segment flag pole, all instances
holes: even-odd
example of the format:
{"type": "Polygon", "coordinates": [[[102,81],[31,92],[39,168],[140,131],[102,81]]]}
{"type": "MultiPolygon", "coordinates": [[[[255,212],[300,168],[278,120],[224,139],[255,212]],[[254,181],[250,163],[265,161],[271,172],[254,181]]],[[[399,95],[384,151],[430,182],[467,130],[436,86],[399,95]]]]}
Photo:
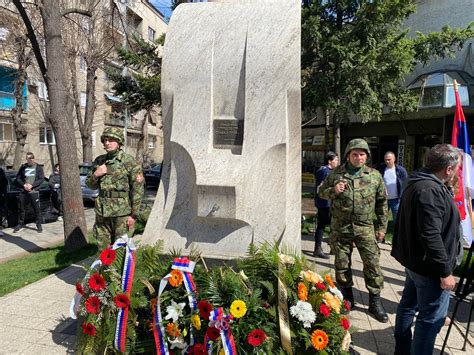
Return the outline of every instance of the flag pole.
{"type": "MultiPolygon", "coordinates": [[[[465,191],[467,194],[466,198],[467,200],[468,214],[470,219],[471,225],[471,232],[474,237],[474,227],[473,222],[474,218],[473,213],[472,201],[469,189],[465,189],[465,191]]],[[[453,87],[454,86],[455,95],[458,94],[458,83],[456,79],[454,81],[453,87]]]]}

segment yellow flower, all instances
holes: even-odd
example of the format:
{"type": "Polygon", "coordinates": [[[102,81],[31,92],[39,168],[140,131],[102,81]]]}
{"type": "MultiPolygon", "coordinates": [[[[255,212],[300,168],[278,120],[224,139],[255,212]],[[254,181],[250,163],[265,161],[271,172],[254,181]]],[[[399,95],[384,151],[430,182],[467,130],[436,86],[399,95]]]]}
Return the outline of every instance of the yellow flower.
{"type": "Polygon", "coordinates": [[[326,304],[331,308],[337,313],[339,314],[340,312],[341,302],[338,297],[335,296],[328,292],[326,292],[323,294],[323,298],[326,304]]]}
{"type": "Polygon", "coordinates": [[[191,322],[194,328],[198,330],[202,329],[201,328],[201,323],[200,318],[198,314],[196,314],[191,317],[191,322]]]}
{"type": "Polygon", "coordinates": [[[323,282],[323,278],[317,273],[310,270],[306,270],[308,271],[302,271],[300,276],[309,282],[313,284],[317,284],[318,283],[323,282]]]}
{"type": "Polygon", "coordinates": [[[328,336],[324,331],[320,330],[316,330],[312,333],[311,338],[311,342],[313,346],[316,350],[322,350],[327,346],[328,342],[328,336]]]}
{"type": "Polygon", "coordinates": [[[230,309],[231,314],[236,318],[240,318],[242,317],[246,314],[247,310],[247,308],[245,302],[241,300],[236,300],[232,302],[230,309]]]}

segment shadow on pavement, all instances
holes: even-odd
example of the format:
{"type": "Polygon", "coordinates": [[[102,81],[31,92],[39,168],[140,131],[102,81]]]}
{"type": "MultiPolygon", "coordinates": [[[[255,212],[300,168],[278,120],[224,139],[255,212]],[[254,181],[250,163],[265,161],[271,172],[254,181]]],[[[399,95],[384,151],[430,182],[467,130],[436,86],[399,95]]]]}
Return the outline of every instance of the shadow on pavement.
{"type": "MultiPolygon", "coordinates": [[[[9,243],[16,245],[29,252],[38,251],[44,250],[45,249],[41,247],[34,243],[22,238],[21,235],[16,234],[16,235],[9,234],[4,231],[2,231],[2,235],[0,235],[0,239],[1,239],[9,243]]],[[[27,227],[25,227],[25,229],[34,229],[27,227]]],[[[36,232],[36,229],[33,230],[36,232]]]]}
{"type": "Polygon", "coordinates": [[[77,320],[70,318],[66,318],[62,318],[57,321],[59,322],[55,329],[52,332],[52,339],[55,344],[62,345],[65,349],[66,353],[75,353],[76,343],[77,324],[77,320]]]}

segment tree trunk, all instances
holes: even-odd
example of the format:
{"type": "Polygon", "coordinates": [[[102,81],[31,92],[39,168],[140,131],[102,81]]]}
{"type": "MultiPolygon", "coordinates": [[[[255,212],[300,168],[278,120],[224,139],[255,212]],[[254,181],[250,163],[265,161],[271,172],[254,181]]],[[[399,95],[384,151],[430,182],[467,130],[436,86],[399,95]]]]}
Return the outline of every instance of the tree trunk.
{"type": "Polygon", "coordinates": [[[22,114],[24,110],[23,105],[23,90],[26,80],[26,71],[29,64],[29,55],[26,51],[27,45],[27,38],[19,35],[16,39],[16,59],[18,66],[15,91],[15,98],[16,102],[15,107],[11,112],[11,116],[16,136],[16,142],[13,165],[13,169],[18,170],[21,164],[24,163],[24,149],[28,132],[26,125],[27,122],[23,120],[22,114]]]}
{"type": "Polygon", "coordinates": [[[331,150],[330,143],[330,114],[329,109],[325,109],[325,152],[327,153],[331,150]]]}
{"type": "Polygon", "coordinates": [[[96,105],[95,91],[96,87],[96,73],[97,67],[88,64],[87,66],[86,87],[86,103],[84,121],[84,128],[81,132],[83,142],[83,161],[88,162],[93,162],[92,149],[92,123],[93,123],[96,105]]]}
{"type": "Polygon", "coordinates": [[[81,248],[87,244],[87,232],[78,171],[77,150],[75,131],[73,123],[73,105],[69,99],[66,84],[65,57],[61,33],[61,21],[60,8],[55,0],[43,0],[43,4],[40,8],[43,22],[46,50],[47,67],[46,80],[50,101],[50,115],[51,124],[55,134],[61,171],[61,180],[64,217],[65,249],[70,250],[81,248]]]}
{"type": "Polygon", "coordinates": [[[334,140],[335,152],[340,158],[341,163],[345,162],[345,157],[342,157],[341,154],[341,145],[340,128],[340,124],[338,120],[333,116],[333,122],[334,136],[334,140]]]}

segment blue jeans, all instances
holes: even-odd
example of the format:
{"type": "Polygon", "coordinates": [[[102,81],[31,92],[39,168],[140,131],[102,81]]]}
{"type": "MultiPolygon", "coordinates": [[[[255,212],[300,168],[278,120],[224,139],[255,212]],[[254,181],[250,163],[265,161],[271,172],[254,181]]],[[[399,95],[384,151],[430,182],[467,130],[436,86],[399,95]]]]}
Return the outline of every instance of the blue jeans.
{"type": "Polygon", "coordinates": [[[400,203],[400,199],[396,198],[398,199],[389,199],[387,200],[388,206],[392,213],[393,221],[395,222],[398,212],[400,203]]]}
{"type": "Polygon", "coordinates": [[[449,303],[450,293],[441,289],[440,284],[440,280],[426,277],[418,274],[410,270],[406,269],[406,279],[402,297],[397,309],[395,328],[395,354],[400,355],[404,354],[429,355],[433,353],[434,345],[436,337],[444,323],[447,314],[449,303]],[[412,337],[411,328],[415,315],[418,310],[418,315],[416,319],[414,334],[412,337]]]}

